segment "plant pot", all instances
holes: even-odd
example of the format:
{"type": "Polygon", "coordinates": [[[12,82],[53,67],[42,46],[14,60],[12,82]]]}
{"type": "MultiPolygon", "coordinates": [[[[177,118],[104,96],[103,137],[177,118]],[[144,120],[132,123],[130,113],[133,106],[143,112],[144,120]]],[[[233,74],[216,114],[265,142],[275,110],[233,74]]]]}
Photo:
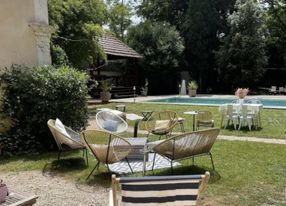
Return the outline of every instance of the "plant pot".
{"type": "Polygon", "coordinates": [[[104,103],[108,103],[111,98],[111,93],[109,92],[100,92],[100,98],[103,104],[104,103]]]}
{"type": "Polygon", "coordinates": [[[197,90],[195,89],[189,89],[189,96],[191,97],[195,97],[197,93],[197,90]]]}
{"type": "Polygon", "coordinates": [[[0,203],[4,202],[5,201],[8,194],[8,189],[6,185],[4,184],[5,185],[1,185],[0,188],[0,203]]]}

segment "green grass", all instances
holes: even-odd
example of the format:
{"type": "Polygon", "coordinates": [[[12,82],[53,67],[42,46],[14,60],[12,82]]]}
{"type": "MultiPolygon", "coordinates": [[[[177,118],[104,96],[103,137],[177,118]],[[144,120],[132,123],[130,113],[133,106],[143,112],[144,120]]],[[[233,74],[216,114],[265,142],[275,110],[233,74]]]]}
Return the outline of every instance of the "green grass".
{"type": "MultiPolygon", "coordinates": [[[[262,127],[258,130],[254,130],[250,131],[245,127],[240,130],[241,131],[236,130],[232,127],[225,129],[221,129],[220,134],[224,135],[243,136],[249,136],[265,138],[277,138],[286,139],[286,110],[264,109],[263,108],[261,117],[262,123],[262,127]]],[[[162,104],[130,103],[124,103],[127,108],[127,112],[131,113],[135,113],[142,116],[141,111],[146,110],[160,111],[167,110],[175,111],[180,116],[186,118],[185,127],[186,131],[192,131],[192,116],[183,114],[183,112],[188,111],[196,110],[197,111],[201,110],[202,111],[206,110],[212,112],[216,127],[220,127],[220,114],[217,107],[201,106],[196,106],[174,105],[162,104]]],[[[111,104],[97,105],[96,108],[105,107],[112,108],[114,109],[116,104],[112,103],[111,104]]],[[[90,110],[93,115],[96,109],[94,108],[90,110]]],[[[144,124],[140,123],[141,129],[144,129],[144,124]]],[[[133,122],[127,122],[132,126],[133,122]]],[[[179,131],[179,126],[175,129],[179,131]]]]}
{"type": "MultiPolygon", "coordinates": [[[[211,173],[211,179],[203,196],[202,205],[247,205],[251,206],[258,205],[286,205],[286,170],[285,153],[286,149],[285,145],[275,145],[234,141],[226,141],[218,140],[214,145],[212,150],[216,171],[212,171],[210,160],[207,156],[195,158],[195,166],[191,166],[191,160],[185,160],[181,162],[183,164],[174,169],[174,175],[179,174],[190,174],[203,173],[208,169],[211,173]]],[[[105,167],[101,166],[99,171],[86,182],[85,179],[95,164],[94,158],[90,156],[90,164],[88,168],[81,157],[81,152],[65,153],[61,161],[56,161],[57,153],[48,153],[35,155],[16,157],[1,160],[0,170],[3,172],[8,171],[20,172],[30,170],[39,170],[86,184],[92,185],[97,184],[106,187],[110,187],[110,174],[107,173],[105,167]]],[[[169,168],[162,170],[157,170],[153,172],[148,172],[147,175],[169,175],[171,172],[169,168]]],[[[135,176],[142,176],[138,172],[135,176]]]]}
{"type": "MultiPolygon", "coordinates": [[[[211,172],[211,178],[209,183],[203,196],[202,205],[208,205],[217,206],[224,205],[245,206],[268,205],[286,205],[286,163],[285,159],[286,149],[286,145],[279,145],[234,141],[229,141],[217,140],[212,149],[216,171],[212,171],[210,159],[206,156],[195,158],[195,166],[191,166],[191,160],[183,160],[181,166],[174,168],[174,175],[179,174],[192,174],[203,173],[207,170],[211,172]]],[[[0,172],[17,172],[35,170],[46,172],[85,184],[93,185],[96,184],[105,187],[110,187],[110,175],[102,165],[98,172],[87,181],[85,179],[95,165],[96,161],[92,156],[89,157],[90,163],[87,167],[80,152],[64,153],[61,160],[57,161],[57,153],[52,152],[41,154],[8,158],[0,157],[0,172]]],[[[263,128],[258,131],[248,131],[246,128],[241,131],[235,131],[231,129],[221,130],[221,134],[241,136],[251,136],[273,138],[285,138],[285,127],[283,123],[286,116],[286,111],[280,110],[272,110],[264,109],[262,115],[263,128]]],[[[150,109],[155,111],[168,110],[176,111],[179,115],[186,118],[185,126],[187,131],[191,131],[192,122],[191,117],[187,115],[183,115],[183,111],[194,110],[208,110],[213,112],[216,126],[218,126],[220,119],[217,107],[186,106],[172,105],[136,104],[126,104],[128,112],[140,114],[141,111],[150,109]]],[[[152,172],[148,172],[147,175],[171,175],[170,169],[163,169],[152,172]]],[[[97,105],[97,107],[107,107],[114,108],[116,104],[109,104],[105,105],[97,105]]],[[[95,109],[91,109],[89,114],[94,115],[95,109]]],[[[135,176],[141,176],[141,173],[136,173],[135,176]]]]}

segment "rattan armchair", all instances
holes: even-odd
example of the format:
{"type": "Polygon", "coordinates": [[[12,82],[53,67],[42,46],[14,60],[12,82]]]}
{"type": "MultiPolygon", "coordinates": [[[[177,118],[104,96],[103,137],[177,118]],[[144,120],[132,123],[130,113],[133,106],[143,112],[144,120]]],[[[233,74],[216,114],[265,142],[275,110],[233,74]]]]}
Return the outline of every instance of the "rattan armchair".
{"type": "Polygon", "coordinates": [[[147,137],[151,134],[158,135],[159,137],[160,140],[161,138],[161,137],[165,135],[166,137],[170,136],[171,133],[173,129],[177,124],[178,120],[178,116],[177,116],[176,112],[170,111],[160,111],[162,112],[157,112],[150,116],[148,120],[146,121],[145,126],[145,127],[148,132],[147,137]]]}
{"type": "Polygon", "coordinates": [[[201,129],[199,128],[202,127],[214,127],[214,122],[212,114],[210,111],[198,111],[198,113],[196,117],[196,122],[197,130],[201,129]]]}
{"type": "Polygon", "coordinates": [[[94,171],[94,170],[99,168],[101,162],[107,166],[108,171],[110,171],[109,168],[109,164],[113,164],[114,163],[119,162],[125,159],[127,162],[131,172],[133,172],[127,158],[128,154],[131,152],[132,148],[131,144],[125,139],[113,133],[108,132],[100,130],[85,130],[81,132],[81,137],[86,145],[90,150],[93,155],[97,161],[97,162],[94,168],[90,173],[87,178],[88,179],[94,171]]]}
{"type": "Polygon", "coordinates": [[[99,111],[96,115],[96,123],[99,127],[101,130],[109,132],[118,134],[127,131],[128,127],[128,125],[126,121],[121,117],[112,111],[106,110],[101,110],[103,111],[99,111]]]}
{"type": "Polygon", "coordinates": [[[58,147],[59,152],[58,155],[58,159],[59,161],[62,152],[70,151],[75,150],[83,150],[83,155],[84,153],[86,160],[87,165],[88,163],[88,156],[86,147],[80,138],[80,134],[76,132],[70,128],[66,126],[65,125],[65,129],[69,136],[66,135],[61,132],[55,125],[55,120],[51,119],[47,122],[47,124],[51,132],[58,147]]]}
{"type": "Polygon", "coordinates": [[[171,169],[173,169],[173,160],[181,160],[187,158],[192,158],[194,163],[194,157],[204,155],[209,155],[211,160],[213,170],[215,170],[211,152],[211,149],[218,135],[220,130],[216,128],[212,128],[214,129],[210,129],[193,132],[187,133],[172,137],[163,141],[156,141],[159,143],[153,142],[151,144],[151,150],[155,153],[153,161],[153,169],[155,162],[156,154],[158,154],[169,159],[171,164],[171,169]]]}

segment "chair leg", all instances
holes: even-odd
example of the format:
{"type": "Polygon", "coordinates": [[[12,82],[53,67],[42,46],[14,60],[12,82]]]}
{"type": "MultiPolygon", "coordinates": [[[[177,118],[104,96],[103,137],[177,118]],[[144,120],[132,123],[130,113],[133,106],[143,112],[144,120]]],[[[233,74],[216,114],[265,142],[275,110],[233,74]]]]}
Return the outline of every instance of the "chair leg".
{"type": "Polygon", "coordinates": [[[213,170],[215,171],[215,168],[213,160],[212,155],[210,152],[209,154],[211,161],[213,170]]]}
{"type": "Polygon", "coordinates": [[[154,153],[154,155],[152,167],[152,171],[153,171],[155,164],[156,153],[154,153]]]}
{"type": "Polygon", "coordinates": [[[181,131],[183,134],[185,131],[183,123],[182,122],[180,123],[181,131]]]}
{"type": "Polygon", "coordinates": [[[100,162],[98,161],[96,165],[95,166],[86,179],[87,181],[97,167],[98,170],[100,162]]]}
{"type": "Polygon", "coordinates": [[[133,172],[133,171],[127,157],[125,159],[131,171],[132,174],[133,172]]]}
{"type": "Polygon", "coordinates": [[[171,160],[171,173],[173,176],[173,160],[171,160]]]}
{"type": "Polygon", "coordinates": [[[85,149],[85,153],[86,161],[87,166],[89,166],[88,157],[88,151],[89,150],[85,149]]]}
{"type": "Polygon", "coordinates": [[[59,161],[60,160],[61,152],[63,151],[59,150],[58,156],[57,160],[59,161]]]}

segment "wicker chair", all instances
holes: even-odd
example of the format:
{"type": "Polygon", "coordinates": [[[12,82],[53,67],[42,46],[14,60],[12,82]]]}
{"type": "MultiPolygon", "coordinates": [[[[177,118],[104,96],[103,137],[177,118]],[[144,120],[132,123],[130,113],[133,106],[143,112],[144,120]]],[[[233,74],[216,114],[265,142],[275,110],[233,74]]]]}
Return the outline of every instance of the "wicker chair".
{"type": "Polygon", "coordinates": [[[173,128],[177,125],[178,119],[176,112],[170,111],[162,111],[160,112],[154,113],[153,115],[149,117],[145,124],[145,127],[148,132],[147,137],[151,134],[158,135],[160,140],[162,136],[166,135],[167,138],[171,133],[173,128]]]}
{"type": "Polygon", "coordinates": [[[214,122],[213,117],[211,112],[207,111],[199,111],[196,117],[196,121],[197,129],[198,131],[200,127],[214,127],[214,122]]]}
{"type": "Polygon", "coordinates": [[[218,135],[220,130],[216,128],[212,128],[214,129],[210,129],[193,132],[187,133],[172,137],[163,141],[159,141],[150,143],[151,146],[149,152],[151,151],[155,153],[153,161],[153,169],[155,163],[156,153],[160,155],[169,159],[171,163],[171,169],[173,170],[173,160],[179,160],[192,157],[194,165],[194,156],[208,155],[210,156],[213,170],[215,170],[211,152],[210,151],[218,135]]]}
{"type": "Polygon", "coordinates": [[[210,172],[206,172],[202,175],[191,175],[169,176],[136,177],[122,177],[118,178],[114,175],[112,175],[112,189],[110,192],[109,206],[137,205],[158,205],[162,206],[179,205],[187,205],[191,206],[197,205],[201,195],[205,188],[208,182],[210,176],[210,172]],[[119,195],[117,191],[119,187],[120,184],[121,191],[119,195]]]}
{"type": "Polygon", "coordinates": [[[128,127],[128,125],[126,121],[114,112],[106,110],[102,110],[104,111],[99,111],[96,115],[96,122],[99,127],[101,130],[109,132],[118,134],[127,131],[128,127]]]}
{"type": "Polygon", "coordinates": [[[132,148],[131,144],[125,139],[112,133],[103,131],[101,130],[85,130],[81,132],[81,137],[97,161],[97,163],[94,168],[90,173],[87,178],[88,179],[94,171],[94,170],[99,168],[100,164],[101,163],[106,164],[108,171],[110,171],[108,165],[114,163],[119,162],[124,159],[126,160],[131,171],[132,172],[133,172],[127,158],[128,154],[131,152],[132,148]]]}
{"type": "Polygon", "coordinates": [[[58,155],[58,161],[60,158],[60,156],[62,152],[70,151],[75,150],[83,150],[86,160],[87,166],[88,164],[88,157],[87,150],[85,146],[82,142],[80,138],[80,134],[76,132],[70,128],[65,126],[65,129],[69,136],[66,135],[59,130],[55,125],[55,120],[51,119],[47,122],[47,124],[53,136],[58,147],[59,152],[58,155]]]}

